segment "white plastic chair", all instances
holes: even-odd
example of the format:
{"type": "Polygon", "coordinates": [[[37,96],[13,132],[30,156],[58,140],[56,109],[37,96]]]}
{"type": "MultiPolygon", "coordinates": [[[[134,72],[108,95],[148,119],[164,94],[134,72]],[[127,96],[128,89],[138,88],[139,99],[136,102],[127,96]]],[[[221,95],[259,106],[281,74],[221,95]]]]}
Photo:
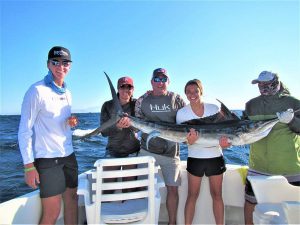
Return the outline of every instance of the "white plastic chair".
{"type": "Polygon", "coordinates": [[[251,183],[258,204],[255,207],[253,214],[253,220],[254,224],[300,224],[300,218],[299,214],[300,210],[300,187],[294,186],[288,183],[287,179],[283,176],[248,176],[248,178],[251,183]]]}
{"type": "Polygon", "coordinates": [[[158,169],[155,165],[155,158],[148,156],[144,156],[140,157],[119,158],[107,159],[100,159],[96,161],[94,165],[96,169],[90,172],[93,180],[89,179],[89,174],[79,177],[78,195],[83,195],[85,206],[87,222],[89,224],[124,224],[128,223],[133,224],[157,224],[158,222],[160,206],[160,195],[159,188],[165,186],[162,180],[158,178],[158,169]],[[137,165],[136,169],[117,170],[109,171],[104,171],[102,167],[109,166],[118,166],[131,165],[133,164],[137,165]],[[138,178],[133,181],[122,181],[122,177],[131,177],[134,176],[138,178]],[[122,193],[122,189],[127,189],[130,188],[138,188],[138,190],[133,192],[122,193]],[[118,182],[102,182],[106,178],[118,178],[118,182]],[[115,190],[114,193],[107,194],[103,191],[108,191],[110,190],[115,190]]]}

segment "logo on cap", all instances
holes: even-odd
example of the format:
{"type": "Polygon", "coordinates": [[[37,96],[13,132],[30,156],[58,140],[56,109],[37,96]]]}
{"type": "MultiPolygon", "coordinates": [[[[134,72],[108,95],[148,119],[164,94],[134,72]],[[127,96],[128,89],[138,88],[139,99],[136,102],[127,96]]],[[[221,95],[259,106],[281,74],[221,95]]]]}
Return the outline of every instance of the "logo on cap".
{"type": "Polygon", "coordinates": [[[66,48],[60,46],[56,46],[52,48],[51,48],[48,54],[48,60],[51,59],[57,58],[59,59],[66,60],[72,62],[71,60],[71,56],[70,51],[66,48]]]}
{"type": "Polygon", "coordinates": [[[54,50],[53,54],[56,56],[56,55],[59,56],[68,56],[68,53],[62,50],[56,51],[54,50]]]}

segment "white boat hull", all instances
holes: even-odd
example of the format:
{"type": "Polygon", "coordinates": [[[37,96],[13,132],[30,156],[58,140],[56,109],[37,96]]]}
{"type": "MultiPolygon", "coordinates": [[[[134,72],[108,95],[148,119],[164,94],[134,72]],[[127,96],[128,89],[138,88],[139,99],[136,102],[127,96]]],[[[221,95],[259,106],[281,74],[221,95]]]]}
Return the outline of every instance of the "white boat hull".
{"type": "MultiPolygon", "coordinates": [[[[224,176],[223,187],[223,196],[225,207],[225,224],[242,224],[244,216],[243,217],[244,194],[243,174],[247,168],[237,165],[233,165],[227,165],[227,170],[224,176]]],[[[0,204],[0,224],[38,224],[41,213],[41,205],[39,195],[39,191],[35,191],[0,204]]],[[[194,219],[194,224],[215,224],[212,208],[212,200],[210,195],[208,179],[204,176],[201,186],[200,194],[196,204],[196,211],[194,219]]],[[[177,218],[178,224],[184,224],[184,208],[187,195],[187,182],[186,161],[182,161],[182,184],[179,189],[179,204],[177,218]]],[[[166,188],[162,188],[161,191],[162,201],[160,209],[159,223],[164,224],[168,223],[168,216],[166,208],[166,188]]],[[[79,198],[79,221],[81,224],[85,222],[85,212],[83,199],[79,198]]],[[[63,212],[61,212],[57,224],[63,224],[63,212]]]]}

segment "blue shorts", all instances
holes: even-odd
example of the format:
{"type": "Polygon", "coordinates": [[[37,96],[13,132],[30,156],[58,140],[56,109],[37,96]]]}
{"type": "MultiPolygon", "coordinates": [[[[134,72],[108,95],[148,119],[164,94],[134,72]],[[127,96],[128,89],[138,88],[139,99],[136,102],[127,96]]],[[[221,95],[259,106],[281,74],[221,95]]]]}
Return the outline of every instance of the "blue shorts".
{"type": "Polygon", "coordinates": [[[188,157],[187,162],[187,171],[191,174],[198,177],[203,177],[204,175],[208,177],[211,176],[223,174],[226,170],[226,167],[225,162],[223,156],[219,156],[221,157],[209,158],[196,158],[188,157]]]}
{"type": "Polygon", "coordinates": [[[48,158],[36,158],[34,164],[39,174],[40,182],[39,186],[40,190],[40,197],[45,198],[55,196],[61,194],[65,192],[66,188],[76,188],[78,185],[78,167],[76,158],[74,153],[66,157],[48,158]]]}

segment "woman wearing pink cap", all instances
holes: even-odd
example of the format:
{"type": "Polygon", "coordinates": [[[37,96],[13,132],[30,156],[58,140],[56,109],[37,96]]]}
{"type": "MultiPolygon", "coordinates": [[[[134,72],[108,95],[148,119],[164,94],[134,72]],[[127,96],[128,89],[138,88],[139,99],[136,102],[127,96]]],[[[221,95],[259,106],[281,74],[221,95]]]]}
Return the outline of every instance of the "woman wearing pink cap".
{"type": "MultiPolygon", "coordinates": [[[[105,157],[114,158],[126,157],[131,156],[137,155],[140,149],[140,143],[134,130],[129,126],[127,120],[129,120],[125,117],[119,120],[116,124],[106,129],[101,132],[103,137],[108,137],[108,142],[106,148],[106,152],[105,157]]],[[[127,76],[119,78],[117,85],[118,91],[117,95],[123,111],[129,115],[134,116],[134,110],[136,99],[133,98],[134,86],[133,79],[127,76]]],[[[110,120],[117,113],[114,106],[113,99],[104,103],[101,110],[100,120],[102,124],[110,120]]],[[[117,166],[118,167],[110,167],[106,169],[113,170],[117,170],[121,168],[117,166]]],[[[124,167],[125,169],[129,169],[133,167],[130,165],[124,167]]],[[[134,179],[129,177],[127,180],[134,179]]]]}

